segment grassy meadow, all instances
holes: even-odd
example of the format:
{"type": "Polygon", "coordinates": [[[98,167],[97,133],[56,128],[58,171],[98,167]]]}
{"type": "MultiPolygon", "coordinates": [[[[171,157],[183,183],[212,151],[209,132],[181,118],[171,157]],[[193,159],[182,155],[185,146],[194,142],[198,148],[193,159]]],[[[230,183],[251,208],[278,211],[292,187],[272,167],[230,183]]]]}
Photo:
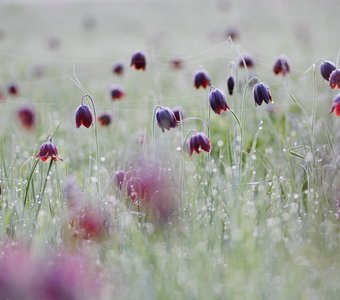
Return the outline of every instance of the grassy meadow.
{"type": "Polygon", "coordinates": [[[340,136],[338,116],[329,113],[339,88],[332,89],[320,73],[321,59],[333,61],[338,67],[340,42],[336,27],[340,3],[336,0],[314,1],[178,0],[115,0],[111,1],[0,1],[0,299],[41,299],[45,300],[112,299],[338,299],[340,292],[340,181],[339,170],[340,136]],[[209,106],[208,96],[213,88],[194,88],[194,73],[202,68],[208,72],[213,86],[225,92],[230,109],[217,115],[209,106]],[[184,116],[176,127],[162,132],[154,114],[164,107],[174,108],[179,106],[183,109],[184,116]],[[194,131],[206,133],[211,143],[211,152],[188,154],[188,144],[194,131]],[[257,79],[268,85],[274,103],[255,106],[253,89],[257,79]],[[75,114],[82,101],[92,112],[92,126],[76,128],[75,114]],[[274,61],[281,55],[287,56],[291,71],[285,76],[273,74],[274,61]],[[51,136],[61,161],[49,152],[45,162],[35,156],[51,136]],[[18,110],[28,107],[34,111],[35,122],[29,130],[18,116],[18,110]],[[141,50],[146,57],[146,71],[130,68],[131,56],[141,50]],[[238,65],[245,54],[254,59],[254,67],[242,68],[238,65]],[[95,118],[105,112],[112,118],[110,126],[102,126],[95,118]],[[122,88],[126,96],[117,101],[111,98],[112,87],[122,88]],[[234,93],[229,96],[226,80],[229,75],[235,79],[234,93]],[[118,62],[124,65],[123,75],[114,74],[112,67],[118,62]],[[171,62],[180,58],[184,64],[176,69],[171,62]],[[237,34],[230,41],[227,31],[233,28],[237,34]],[[117,182],[117,171],[123,171],[124,179],[117,182]]]}

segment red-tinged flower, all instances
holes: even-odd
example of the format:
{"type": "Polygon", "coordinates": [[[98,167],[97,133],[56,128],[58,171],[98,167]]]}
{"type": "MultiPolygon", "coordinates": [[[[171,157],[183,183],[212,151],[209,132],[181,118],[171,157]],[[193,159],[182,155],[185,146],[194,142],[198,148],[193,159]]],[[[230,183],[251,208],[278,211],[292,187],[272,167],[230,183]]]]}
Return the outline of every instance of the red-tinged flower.
{"type": "Polygon", "coordinates": [[[19,89],[18,85],[14,83],[10,83],[7,88],[8,92],[8,94],[9,94],[13,96],[18,96],[19,94],[19,89]]]}
{"type": "Polygon", "coordinates": [[[52,141],[48,142],[46,142],[41,145],[39,152],[35,157],[39,159],[44,162],[48,160],[50,158],[55,161],[60,160],[62,161],[63,159],[58,156],[58,152],[56,147],[52,141]]]}
{"type": "Polygon", "coordinates": [[[24,106],[17,111],[17,117],[22,126],[27,129],[30,130],[34,128],[36,123],[36,114],[32,107],[26,106],[24,106]]]}
{"type": "Polygon", "coordinates": [[[208,137],[202,132],[197,132],[191,136],[189,143],[189,152],[191,156],[194,152],[195,152],[199,154],[202,150],[207,152],[209,153],[211,149],[211,143],[208,137]]]}
{"type": "Polygon", "coordinates": [[[211,108],[216,114],[220,114],[223,111],[227,111],[229,108],[227,104],[226,97],[225,93],[221,90],[216,88],[213,88],[209,95],[209,100],[211,108]]]}
{"type": "Polygon", "coordinates": [[[333,113],[335,111],[336,116],[340,116],[340,95],[339,93],[333,101],[330,113],[333,113]]]}
{"type": "Polygon", "coordinates": [[[104,237],[106,233],[105,218],[99,210],[94,208],[90,206],[85,206],[75,211],[72,216],[71,223],[71,227],[73,227],[75,231],[74,236],[85,240],[96,240],[100,239],[104,237]]]}
{"type": "Polygon", "coordinates": [[[178,122],[175,115],[171,109],[167,107],[161,107],[156,113],[157,124],[162,130],[164,133],[164,129],[169,130],[171,129],[169,128],[175,128],[178,124],[178,122]]]}
{"type": "Polygon", "coordinates": [[[173,107],[172,111],[174,114],[178,124],[179,123],[184,119],[184,112],[182,108],[182,107],[179,106],[174,108],[173,107]]]}
{"type": "Polygon", "coordinates": [[[283,76],[290,72],[290,67],[288,61],[285,57],[279,57],[276,61],[273,67],[273,70],[274,74],[278,75],[281,74],[283,76]]]}
{"type": "Polygon", "coordinates": [[[175,58],[171,60],[170,63],[173,69],[178,70],[183,68],[183,60],[179,58],[175,58]]]}
{"type": "Polygon", "coordinates": [[[211,83],[210,77],[207,71],[203,69],[201,69],[197,71],[196,72],[194,75],[194,84],[196,88],[197,89],[201,88],[199,87],[206,88],[209,86],[210,86],[210,81],[211,83]]]}
{"type": "Polygon", "coordinates": [[[270,91],[268,86],[262,82],[260,82],[255,85],[253,89],[253,93],[255,102],[256,105],[260,105],[264,102],[268,104],[268,103],[272,102],[272,99],[270,91]]]}
{"type": "Polygon", "coordinates": [[[176,210],[175,186],[173,181],[175,176],[169,168],[163,168],[153,161],[146,161],[142,160],[137,162],[134,168],[126,172],[124,180],[123,187],[127,190],[127,194],[131,201],[138,205],[140,210],[146,213],[148,220],[164,223],[168,222],[169,220],[173,218],[176,210]]]}
{"type": "Polygon", "coordinates": [[[242,60],[241,58],[239,62],[239,67],[242,68],[244,68],[244,64],[245,64],[247,68],[253,68],[255,64],[254,61],[254,60],[251,56],[247,55],[244,55],[242,60]]]}
{"type": "Polygon", "coordinates": [[[335,69],[330,75],[329,79],[330,85],[330,86],[332,89],[336,88],[336,87],[340,89],[340,69],[335,69]]]}
{"type": "Polygon", "coordinates": [[[134,53],[132,57],[130,66],[136,69],[137,70],[143,70],[143,72],[146,68],[146,58],[144,53],[139,51],[138,51],[134,53]]]}
{"type": "Polygon", "coordinates": [[[119,76],[123,74],[124,72],[124,65],[121,63],[116,63],[113,67],[113,73],[119,76]]]}
{"type": "Polygon", "coordinates": [[[128,196],[132,201],[141,200],[145,200],[147,195],[146,188],[145,184],[144,183],[140,178],[136,177],[131,177],[127,182],[127,192],[128,196]]]}
{"type": "Polygon", "coordinates": [[[97,119],[98,119],[98,122],[101,126],[106,127],[110,125],[112,120],[112,117],[110,113],[104,112],[103,113],[99,115],[97,119]]]}
{"type": "Polygon", "coordinates": [[[233,93],[234,88],[235,84],[235,81],[233,77],[232,76],[228,76],[227,80],[227,84],[229,95],[232,95],[233,93]]]}
{"type": "Polygon", "coordinates": [[[78,128],[82,125],[88,128],[91,126],[92,122],[92,113],[90,109],[87,105],[81,104],[77,109],[75,115],[76,127],[78,128]]]}
{"type": "Polygon", "coordinates": [[[111,92],[111,97],[113,101],[117,101],[121,100],[125,97],[126,93],[125,92],[121,87],[115,86],[116,87],[112,87],[111,92]]]}
{"type": "Polygon", "coordinates": [[[329,61],[324,61],[320,66],[320,72],[323,78],[327,81],[329,81],[329,78],[331,74],[335,69],[336,71],[336,66],[333,62],[329,61]]]}
{"type": "Polygon", "coordinates": [[[118,188],[121,190],[124,180],[125,176],[125,172],[121,170],[120,170],[115,173],[115,182],[118,188]]]}

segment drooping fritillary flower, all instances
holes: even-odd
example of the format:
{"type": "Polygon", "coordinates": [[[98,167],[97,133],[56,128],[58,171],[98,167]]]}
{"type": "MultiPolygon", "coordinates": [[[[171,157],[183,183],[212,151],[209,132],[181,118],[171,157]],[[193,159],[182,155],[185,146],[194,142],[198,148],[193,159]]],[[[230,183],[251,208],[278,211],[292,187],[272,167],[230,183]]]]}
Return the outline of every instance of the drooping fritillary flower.
{"type": "Polygon", "coordinates": [[[171,60],[170,63],[171,67],[176,70],[182,69],[183,68],[183,64],[184,64],[183,60],[179,58],[175,58],[171,60]]]}
{"type": "Polygon", "coordinates": [[[10,83],[7,88],[8,94],[12,95],[13,96],[18,96],[20,92],[18,85],[15,83],[10,83]]]}
{"type": "Polygon", "coordinates": [[[96,208],[89,206],[91,205],[86,205],[75,210],[71,215],[71,223],[70,221],[71,226],[74,230],[74,237],[76,237],[85,240],[98,240],[102,239],[105,235],[107,230],[106,231],[105,220],[104,215],[96,208]]]}
{"type": "Polygon", "coordinates": [[[198,133],[193,134],[190,139],[189,142],[189,152],[191,156],[194,152],[195,152],[199,154],[202,150],[209,153],[211,150],[211,143],[209,139],[205,133],[201,132],[196,132],[198,133]]]}
{"type": "Polygon", "coordinates": [[[127,192],[128,196],[132,201],[141,200],[145,200],[146,195],[147,195],[146,191],[146,187],[143,181],[138,177],[132,176],[134,177],[130,177],[127,181],[127,192]]]}
{"type": "Polygon", "coordinates": [[[104,112],[100,114],[97,119],[99,124],[104,127],[106,127],[110,125],[112,120],[112,118],[111,114],[107,112],[104,112]]]}
{"type": "Polygon", "coordinates": [[[163,168],[156,162],[148,160],[143,160],[137,162],[133,168],[126,172],[123,186],[130,200],[142,210],[147,215],[149,220],[158,222],[165,223],[174,217],[177,206],[174,179],[174,175],[169,168],[163,168]]]}
{"type": "Polygon", "coordinates": [[[58,156],[58,152],[56,147],[54,143],[51,141],[47,142],[44,142],[41,146],[39,152],[35,157],[39,159],[44,162],[48,161],[49,159],[50,158],[55,161],[62,160],[60,161],[64,160],[58,156]]]}
{"type": "Polygon", "coordinates": [[[137,70],[143,70],[143,72],[146,68],[146,58],[144,53],[139,51],[138,51],[134,53],[132,57],[130,66],[136,69],[137,70]]]}
{"type": "Polygon", "coordinates": [[[209,86],[210,86],[210,81],[211,83],[210,77],[207,71],[203,69],[199,69],[201,70],[196,71],[194,75],[194,86],[198,89],[201,87],[205,89],[206,88],[209,86]]]}
{"type": "Polygon", "coordinates": [[[115,101],[119,101],[123,99],[126,95],[125,91],[120,87],[119,86],[115,86],[111,88],[111,92],[110,92],[112,100],[115,101]]]}
{"type": "Polygon", "coordinates": [[[125,172],[121,170],[117,171],[116,170],[115,177],[115,182],[118,188],[121,189],[124,181],[125,176],[125,172]]]}
{"type": "Polygon", "coordinates": [[[92,113],[90,109],[87,105],[81,104],[77,109],[75,115],[76,127],[78,128],[82,125],[87,128],[89,128],[92,124],[92,113]]]}
{"type": "Polygon", "coordinates": [[[22,126],[27,129],[30,130],[34,128],[36,124],[36,114],[33,108],[29,106],[23,106],[25,107],[21,107],[17,112],[17,117],[22,126]]]}
{"type": "Polygon", "coordinates": [[[330,113],[331,113],[335,112],[336,116],[340,116],[340,94],[338,94],[333,101],[330,113]]]}
{"type": "Polygon", "coordinates": [[[327,81],[329,81],[329,78],[331,74],[335,69],[336,71],[336,66],[333,62],[329,61],[324,61],[320,66],[320,72],[322,77],[327,81]]]}
{"type": "Polygon", "coordinates": [[[184,119],[184,112],[182,108],[183,107],[178,106],[174,108],[173,107],[172,111],[174,114],[178,124],[179,123],[184,119]]]}
{"type": "Polygon", "coordinates": [[[221,90],[216,88],[212,88],[209,95],[209,101],[211,108],[216,114],[220,114],[223,111],[227,111],[229,108],[226,100],[226,96],[224,92],[221,90]]]}
{"type": "Polygon", "coordinates": [[[124,65],[121,63],[116,63],[115,65],[114,63],[113,69],[113,73],[119,76],[123,74],[124,72],[124,65]]]}
{"type": "Polygon", "coordinates": [[[330,85],[331,88],[333,89],[337,87],[339,90],[340,88],[340,69],[335,69],[330,75],[329,79],[330,85]]]}
{"type": "Polygon", "coordinates": [[[174,113],[170,108],[166,107],[161,107],[156,113],[156,118],[158,126],[162,129],[163,133],[165,129],[168,130],[170,130],[170,128],[175,128],[178,124],[178,122],[174,113]]]}
{"type": "Polygon", "coordinates": [[[288,61],[285,57],[282,56],[278,58],[277,59],[274,64],[273,69],[274,74],[276,75],[280,75],[284,76],[290,72],[290,67],[288,61]]]}
{"type": "Polygon", "coordinates": [[[246,67],[243,65],[245,64],[248,69],[253,68],[255,65],[254,59],[249,55],[244,55],[242,60],[241,58],[239,62],[239,67],[242,68],[246,67]]]}
{"type": "Polygon", "coordinates": [[[229,94],[230,95],[234,94],[233,93],[234,88],[235,84],[235,81],[233,77],[232,76],[228,76],[227,81],[227,86],[229,94]]]}
{"type": "Polygon", "coordinates": [[[255,85],[253,88],[253,92],[255,103],[255,105],[259,105],[259,106],[264,102],[268,104],[268,103],[272,102],[272,97],[269,88],[265,83],[261,82],[260,82],[256,84],[255,85]]]}

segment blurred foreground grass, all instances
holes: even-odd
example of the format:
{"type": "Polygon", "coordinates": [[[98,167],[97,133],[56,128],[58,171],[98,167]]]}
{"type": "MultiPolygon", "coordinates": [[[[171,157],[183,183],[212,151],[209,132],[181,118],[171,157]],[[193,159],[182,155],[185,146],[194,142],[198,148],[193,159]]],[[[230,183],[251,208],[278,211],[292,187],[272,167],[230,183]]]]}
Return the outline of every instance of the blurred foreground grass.
{"type": "MultiPolygon", "coordinates": [[[[20,88],[20,97],[6,96],[6,100],[0,104],[1,159],[0,232],[3,240],[11,236],[19,240],[32,241],[33,253],[56,252],[65,248],[76,252],[80,248],[106,272],[102,299],[337,299],[339,294],[340,245],[336,203],[339,199],[339,124],[335,116],[328,113],[336,91],[331,91],[316,69],[316,116],[312,133],[313,71],[307,69],[321,58],[335,60],[340,46],[340,39],[332,33],[340,6],[338,1],[222,1],[118,1],[93,3],[31,4],[0,4],[0,84],[3,92],[9,82],[16,82],[20,88]],[[177,214],[169,224],[161,226],[134,216],[125,195],[121,195],[114,183],[114,172],[119,169],[126,169],[139,158],[152,156],[152,114],[155,105],[182,106],[187,117],[208,118],[207,91],[193,89],[193,75],[200,65],[209,72],[214,85],[225,90],[230,61],[239,62],[239,55],[226,39],[225,32],[230,27],[238,28],[241,38],[234,40],[242,54],[249,53],[255,57],[256,66],[253,72],[269,85],[275,103],[269,107],[255,107],[250,87],[246,93],[244,113],[242,170],[238,170],[240,145],[239,130],[230,113],[211,115],[212,160],[207,160],[206,153],[190,157],[179,151],[182,135],[180,128],[163,133],[156,127],[156,156],[160,164],[171,172],[175,178],[177,214]],[[77,246],[65,233],[68,212],[64,202],[63,186],[70,175],[74,175],[85,200],[99,205],[109,217],[109,238],[99,242],[88,241],[77,246]],[[41,213],[33,236],[34,225],[28,216],[22,221],[22,201],[26,180],[34,162],[33,158],[46,136],[61,122],[54,139],[60,155],[65,160],[54,165],[50,174],[41,213]],[[71,80],[74,66],[79,79],[94,97],[98,112],[111,111],[114,117],[112,127],[99,129],[101,198],[97,195],[96,147],[92,128],[75,129],[74,112],[80,102],[81,92],[71,80]],[[16,109],[25,104],[33,104],[38,114],[37,128],[32,132],[25,132],[15,120],[16,109]],[[290,60],[292,73],[284,79],[275,77],[272,72],[273,59],[284,53],[290,60]],[[138,48],[146,52],[148,65],[145,74],[129,68],[131,54],[138,48]],[[112,103],[109,92],[112,84],[122,85],[128,94],[122,102],[112,103]],[[175,71],[170,68],[169,60],[178,56],[184,59],[184,70],[175,71]],[[123,77],[114,76],[111,69],[114,62],[124,62],[126,69],[123,77]],[[302,104],[303,111],[292,101],[288,91],[302,104]],[[55,217],[49,216],[48,201],[54,207],[55,217]],[[43,68],[43,76],[36,76],[36,68],[43,68]]],[[[240,86],[235,94],[227,99],[229,106],[240,116],[245,72],[239,71],[240,86]]],[[[42,185],[48,164],[39,163],[30,197],[31,204],[42,185]]],[[[200,122],[191,121],[183,124],[184,135],[191,128],[205,130],[200,122]]]]}

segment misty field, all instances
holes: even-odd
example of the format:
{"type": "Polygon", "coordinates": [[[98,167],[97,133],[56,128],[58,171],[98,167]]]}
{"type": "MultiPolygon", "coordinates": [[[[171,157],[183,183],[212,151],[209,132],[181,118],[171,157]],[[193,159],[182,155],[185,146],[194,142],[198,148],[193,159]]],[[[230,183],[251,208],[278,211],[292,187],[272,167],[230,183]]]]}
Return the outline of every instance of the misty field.
{"type": "Polygon", "coordinates": [[[0,300],[157,299],[340,299],[340,282],[340,124],[340,37],[336,31],[340,4],[338,0],[306,1],[159,0],[116,0],[112,1],[12,1],[0,2],[0,300]]]}

